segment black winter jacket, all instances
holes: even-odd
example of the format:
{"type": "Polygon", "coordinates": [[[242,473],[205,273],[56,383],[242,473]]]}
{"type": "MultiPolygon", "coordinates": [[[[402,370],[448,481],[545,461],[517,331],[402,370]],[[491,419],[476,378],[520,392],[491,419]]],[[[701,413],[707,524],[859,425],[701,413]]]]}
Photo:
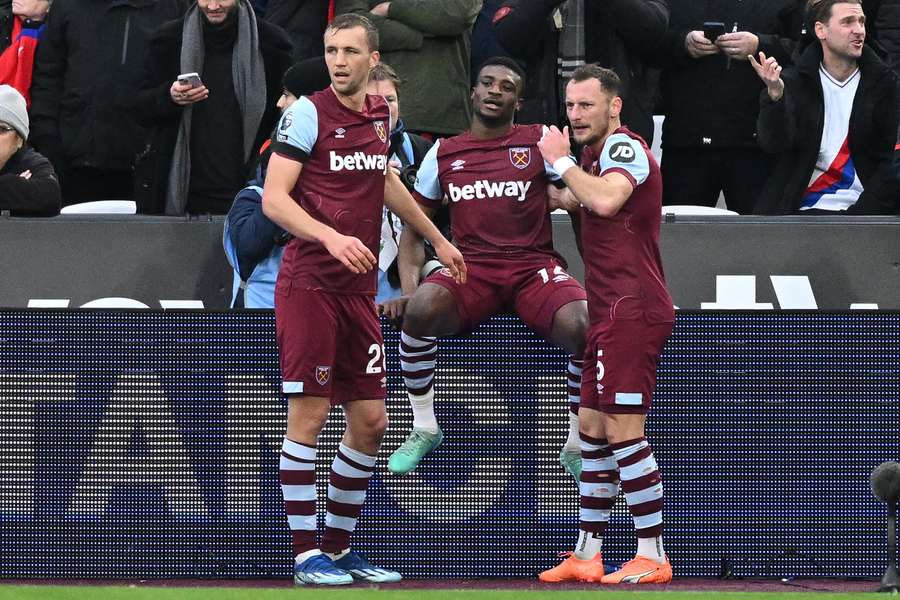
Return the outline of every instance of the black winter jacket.
{"type": "Polygon", "coordinates": [[[671,12],[670,24],[663,43],[656,51],[653,62],[662,69],[660,88],[665,116],[662,140],[665,147],[697,147],[704,146],[725,147],[756,146],[756,124],[759,107],[759,94],[764,85],[747,60],[729,59],[722,54],[696,59],[690,57],[685,47],[685,38],[691,30],[702,30],[705,21],[723,22],[730,33],[736,24],[739,31],[749,31],[759,38],[759,50],[774,58],[786,69],[791,63],[791,57],[802,30],[802,0],[751,0],[716,2],[709,0],[670,0],[671,12]]]}
{"type": "Polygon", "coordinates": [[[13,216],[53,216],[59,214],[61,206],[61,197],[59,184],[51,162],[29,147],[25,146],[12,155],[0,171],[0,210],[10,210],[13,216]],[[27,179],[20,176],[25,171],[31,171],[31,177],[27,179]]]}
{"type": "Polygon", "coordinates": [[[557,71],[558,43],[559,34],[551,19],[552,12],[566,0],[504,0],[492,19],[496,39],[510,55],[522,64],[527,74],[526,86],[521,106],[516,116],[516,122],[526,124],[554,124],[561,125],[565,123],[565,109],[560,97],[560,84],[557,71]]]}
{"type": "MultiPolygon", "coordinates": [[[[139,214],[158,214],[163,212],[167,182],[181,116],[182,108],[171,100],[169,90],[180,71],[181,44],[184,20],[179,19],[165,24],[150,38],[148,52],[143,68],[142,86],[137,95],[136,106],[139,121],[154,127],[139,156],[135,174],[135,200],[139,214]]],[[[266,106],[251,153],[251,163],[245,167],[249,179],[259,150],[273,129],[279,117],[279,112],[275,104],[282,93],[282,76],[291,65],[292,44],[282,29],[263,20],[257,20],[259,45],[264,64],[266,81],[266,106]]]]}
{"type": "Polygon", "coordinates": [[[652,141],[654,128],[653,117],[655,110],[657,91],[656,73],[647,66],[647,59],[661,42],[667,29],[670,15],[669,2],[665,0],[623,0],[601,1],[585,1],[586,21],[586,62],[596,62],[617,72],[624,85],[622,117],[622,124],[643,137],[648,144],[652,141]]]}
{"type": "Polygon", "coordinates": [[[884,59],[896,74],[900,77],[900,0],[863,0],[863,6],[867,19],[867,41],[873,40],[884,53],[884,59]]]}
{"type": "MultiPolygon", "coordinates": [[[[645,58],[661,41],[668,25],[669,9],[667,0],[585,0],[585,61],[614,70],[622,80],[624,89],[622,123],[649,141],[653,138],[653,116],[656,92],[654,79],[645,64],[645,58]]],[[[500,8],[510,7],[509,13],[495,24],[498,40],[515,57],[527,62],[530,79],[533,73],[538,73],[527,92],[526,101],[551,94],[555,100],[559,96],[555,77],[551,87],[549,74],[555,71],[558,52],[557,37],[552,24],[548,20],[555,8],[561,4],[560,0],[506,0],[500,8]]],[[[553,113],[565,112],[555,106],[559,101],[554,100],[539,108],[545,115],[546,120],[536,117],[529,121],[555,123],[559,120],[553,113]]]]}
{"type": "Polygon", "coordinates": [[[146,130],[138,125],[134,117],[134,97],[139,85],[139,67],[146,51],[148,36],[164,22],[182,15],[185,7],[183,0],[60,0],[55,2],[47,21],[48,30],[38,47],[32,87],[31,126],[30,139],[38,150],[53,161],[58,170],[67,165],[130,170],[145,138],[146,130]]]}
{"type": "MultiPolygon", "coordinates": [[[[798,211],[819,153],[824,123],[824,103],[819,71],[822,55],[821,44],[815,43],[806,47],[793,68],[787,69],[781,74],[785,84],[784,96],[777,102],[773,102],[765,90],[761,93],[758,126],[760,144],[765,151],[776,154],[777,164],[755,209],[757,214],[792,214],[798,211]]],[[[897,79],[889,68],[866,45],[859,63],[861,77],[852,108],[849,126],[849,149],[864,191],[857,202],[847,210],[847,214],[894,214],[900,206],[900,185],[894,177],[891,164],[900,116],[900,96],[897,79]]]]}
{"type": "Polygon", "coordinates": [[[11,35],[14,23],[11,5],[11,0],[2,0],[0,3],[0,52],[1,52],[11,45],[11,35]]]}
{"type": "Polygon", "coordinates": [[[267,21],[284,29],[290,38],[294,46],[294,62],[324,54],[323,34],[327,23],[328,2],[324,0],[269,0],[266,8],[265,17],[267,21]]]}

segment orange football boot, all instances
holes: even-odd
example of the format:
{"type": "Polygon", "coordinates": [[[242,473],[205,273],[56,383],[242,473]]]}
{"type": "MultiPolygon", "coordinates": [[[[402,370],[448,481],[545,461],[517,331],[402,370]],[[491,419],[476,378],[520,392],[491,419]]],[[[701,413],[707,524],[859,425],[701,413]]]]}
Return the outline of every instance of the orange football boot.
{"type": "Polygon", "coordinates": [[[604,574],[603,558],[599,552],[593,559],[585,560],[578,559],[571,551],[559,555],[568,557],[562,563],[555,567],[539,574],[539,580],[548,583],[556,583],[570,581],[593,582],[600,582],[604,574]]]}
{"type": "Polygon", "coordinates": [[[667,555],[664,564],[660,564],[653,560],[639,555],[625,563],[620,570],[602,577],[601,584],[617,584],[621,583],[634,584],[661,584],[671,582],[673,574],[671,565],[667,555]]]}

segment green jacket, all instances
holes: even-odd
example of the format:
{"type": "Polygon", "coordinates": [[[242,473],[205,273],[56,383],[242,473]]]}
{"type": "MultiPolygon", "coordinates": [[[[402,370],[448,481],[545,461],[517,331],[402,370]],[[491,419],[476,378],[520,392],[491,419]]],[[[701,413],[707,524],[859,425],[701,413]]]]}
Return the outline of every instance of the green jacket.
{"type": "Polygon", "coordinates": [[[401,114],[409,130],[447,135],[459,134],[469,128],[471,112],[469,63],[470,59],[470,31],[482,6],[482,0],[392,0],[387,18],[373,16],[368,11],[383,0],[337,0],[335,4],[336,14],[352,12],[365,15],[373,20],[379,30],[382,61],[394,68],[402,80],[399,92],[401,114]]]}

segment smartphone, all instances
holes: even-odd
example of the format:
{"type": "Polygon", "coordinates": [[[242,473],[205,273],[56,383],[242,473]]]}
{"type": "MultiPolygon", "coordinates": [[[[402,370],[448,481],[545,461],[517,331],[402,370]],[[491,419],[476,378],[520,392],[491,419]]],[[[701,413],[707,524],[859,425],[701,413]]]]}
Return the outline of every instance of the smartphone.
{"type": "Polygon", "coordinates": [[[198,73],[194,72],[189,73],[185,73],[178,75],[177,79],[179,84],[186,85],[190,85],[193,89],[202,85],[202,81],[198,73]]]}
{"type": "Polygon", "coordinates": [[[705,37],[711,42],[715,42],[718,37],[726,33],[725,23],[721,22],[703,22],[703,32],[705,37]]]}

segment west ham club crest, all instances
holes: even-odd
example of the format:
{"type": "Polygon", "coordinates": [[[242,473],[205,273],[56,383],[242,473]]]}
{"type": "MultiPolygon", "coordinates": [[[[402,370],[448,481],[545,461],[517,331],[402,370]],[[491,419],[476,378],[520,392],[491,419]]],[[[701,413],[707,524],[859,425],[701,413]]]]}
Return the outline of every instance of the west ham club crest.
{"type": "Polygon", "coordinates": [[[378,137],[383,143],[387,142],[387,134],[384,122],[379,120],[374,122],[375,131],[378,137]]]}
{"type": "Polygon", "coordinates": [[[511,164],[518,169],[522,170],[528,167],[530,163],[531,153],[530,148],[527,147],[509,148],[509,156],[511,164]]]}
{"type": "Polygon", "coordinates": [[[316,380],[321,386],[327,384],[330,379],[330,366],[317,366],[315,374],[316,380]]]}

